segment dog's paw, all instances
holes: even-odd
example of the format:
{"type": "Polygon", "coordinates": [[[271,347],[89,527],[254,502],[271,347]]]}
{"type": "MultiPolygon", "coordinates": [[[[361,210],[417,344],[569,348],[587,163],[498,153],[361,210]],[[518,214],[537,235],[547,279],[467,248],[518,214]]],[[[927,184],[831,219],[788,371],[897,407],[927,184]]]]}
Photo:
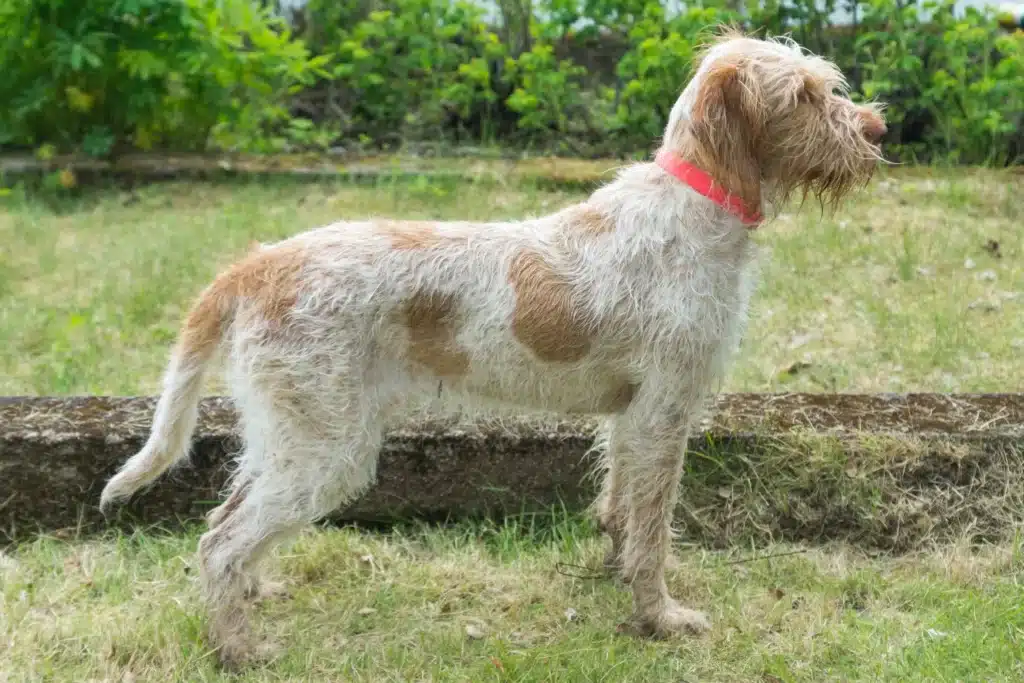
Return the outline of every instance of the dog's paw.
{"type": "Polygon", "coordinates": [[[261,580],[259,583],[255,598],[258,601],[263,601],[286,600],[291,597],[291,593],[286,583],[282,581],[261,580]]]}
{"type": "Polygon", "coordinates": [[[602,565],[606,572],[611,575],[615,575],[619,573],[621,569],[620,559],[618,550],[614,546],[606,552],[603,560],[602,565]]]}
{"type": "Polygon", "coordinates": [[[272,581],[262,578],[257,579],[252,579],[245,587],[243,594],[244,598],[255,603],[278,600],[285,600],[292,597],[286,583],[279,581],[272,581]]]}
{"type": "Polygon", "coordinates": [[[217,650],[217,658],[222,669],[228,672],[239,672],[249,668],[267,664],[279,654],[281,649],[278,643],[268,640],[263,640],[256,643],[245,641],[235,640],[224,644],[217,650]]]}
{"type": "Polygon", "coordinates": [[[661,612],[653,615],[634,615],[630,621],[620,625],[618,631],[626,634],[656,639],[667,638],[678,634],[701,635],[710,630],[711,626],[710,619],[705,613],[683,607],[673,601],[668,604],[661,612]]]}

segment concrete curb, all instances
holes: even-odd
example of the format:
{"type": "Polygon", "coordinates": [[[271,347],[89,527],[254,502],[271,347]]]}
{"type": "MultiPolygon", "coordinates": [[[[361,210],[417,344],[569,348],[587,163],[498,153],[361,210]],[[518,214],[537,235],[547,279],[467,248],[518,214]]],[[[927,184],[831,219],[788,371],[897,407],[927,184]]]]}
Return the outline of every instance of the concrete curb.
{"type": "MultiPolygon", "coordinates": [[[[985,535],[1009,533],[1024,517],[1024,488],[1009,490],[1024,479],[1024,395],[901,395],[736,394],[722,396],[693,439],[679,512],[682,534],[693,541],[717,544],[740,538],[818,540],[840,538],[878,547],[906,549],[938,534],[952,535],[971,527],[985,535]]],[[[415,518],[435,519],[546,510],[560,503],[570,510],[582,510],[594,493],[588,456],[596,422],[520,418],[466,422],[457,419],[412,423],[391,431],[381,457],[378,482],[360,501],[337,515],[338,520],[385,522],[415,518]]],[[[146,440],[155,399],[148,397],[0,397],[0,536],[19,540],[37,533],[95,532],[106,525],[96,506],[103,483],[146,440]]],[[[176,469],[120,510],[120,524],[175,524],[200,518],[219,498],[229,454],[237,448],[233,411],[225,398],[204,399],[190,466],[176,469]]]]}
{"type": "Polygon", "coordinates": [[[407,155],[350,157],[314,154],[250,155],[172,155],[132,154],[109,160],[63,155],[43,160],[31,155],[0,155],[0,178],[31,176],[62,171],[61,182],[69,189],[85,178],[126,178],[138,180],[158,180],[189,177],[196,178],[242,175],[257,177],[338,178],[421,177],[486,180],[501,182],[529,180],[567,186],[590,186],[607,179],[610,171],[629,162],[614,159],[590,160],[556,157],[541,157],[522,159],[411,156],[407,155]]]}

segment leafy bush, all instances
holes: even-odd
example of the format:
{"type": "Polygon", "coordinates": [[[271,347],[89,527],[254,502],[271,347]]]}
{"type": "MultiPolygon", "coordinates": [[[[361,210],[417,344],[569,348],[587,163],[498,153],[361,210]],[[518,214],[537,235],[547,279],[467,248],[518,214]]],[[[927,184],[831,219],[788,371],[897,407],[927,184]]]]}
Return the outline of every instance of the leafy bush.
{"type": "Polygon", "coordinates": [[[714,8],[693,8],[670,20],[666,19],[663,8],[657,3],[648,3],[643,17],[629,32],[630,49],[618,63],[617,73],[623,84],[618,95],[613,125],[623,138],[645,144],[662,134],[671,108],[689,78],[696,47],[707,28],[721,23],[726,15],[714,8]]]}
{"type": "Polygon", "coordinates": [[[571,113],[581,108],[579,78],[584,70],[567,60],[558,60],[551,45],[538,43],[515,59],[509,58],[505,61],[508,81],[514,85],[514,89],[506,101],[507,106],[519,115],[518,125],[524,129],[562,133],[567,131],[571,113]]]}
{"type": "Polygon", "coordinates": [[[468,2],[441,0],[396,0],[377,4],[354,24],[336,26],[333,42],[322,37],[333,50],[333,81],[330,86],[330,106],[344,117],[342,125],[347,134],[382,138],[431,137],[489,110],[496,100],[492,69],[503,58],[505,51],[497,36],[483,23],[481,8],[468,2]]]}
{"type": "Polygon", "coordinates": [[[727,21],[763,35],[791,34],[805,48],[835,60],[851,81],[854,97],[887,101],[890,130],[886,149],[904,159],[1003,164],[1020,162],[1024,145],[1024,33],[1004,34],[990,10],[955,10],[952,0],[704,0],[670,13],[667,0],[498,0],[498,11],[508,26],[493,25],[478,0],[311,0],[299,23],[300,41],[257,0],[0,0],[0,93],[7,106],[0,113],[0,147],[34,147],[44,144],[96,154],[127,149],[199,150],[211,147],[263,152],[299,147],[392,146],[418,141],[479,141],[589,155],[645,152],[663,130],[670,108],[690,75],[692,57],[707,30],[727,21]],[[839,5],[853,11],[850,26],[831,25],[831,13],[839,5]]]}
{"type": "Polygon", "coordinates": [[[954,161],[1003,164],[1020,154],[1024,113],[1024,34],[1000,35],[994,16],[968,7],[962,17],[955,17],[952,0],[900,7],[894,0],[873,0],[864,21],[874,28],[859,38],[858,45],[866,57],[862,93],[889,102],[888,118],[898,132],[898,138],[911,156],[942,156],[954,161]],[[922,10],[931,15],[931,22],[923,21],[922,10]]]}
{"type": "Polygon", "coordinates": [[[0,99],[6,104],[0,111],[0,145],[35,146],[46,143],[99,156],[123,147],[141,148],[170,147],[181,150],[201,149],[209,145],[211,134],[221,144],[246,143],[268,128],[287,119],[286,98],[312,75],[324,58],[311,58],[302,43],[293,41],[277,19],[247,0],[0,0],[0,99]]]}

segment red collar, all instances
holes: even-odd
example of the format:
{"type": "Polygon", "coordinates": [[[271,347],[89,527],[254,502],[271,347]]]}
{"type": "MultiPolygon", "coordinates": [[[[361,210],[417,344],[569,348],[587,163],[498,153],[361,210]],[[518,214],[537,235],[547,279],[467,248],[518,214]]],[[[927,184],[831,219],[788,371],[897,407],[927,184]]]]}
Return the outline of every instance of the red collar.
{"type": "Polygon", "coordinates": [[[763,218],[761,212],[757,210],[751,210],[739,197],[730,194],[713,180],[709,174],[690,163],[685,161],[666,149],[660,149],[657,154],[655,161],[662,168],[682,182],[736,216],[752,229],[762,222],[763,218]]]}

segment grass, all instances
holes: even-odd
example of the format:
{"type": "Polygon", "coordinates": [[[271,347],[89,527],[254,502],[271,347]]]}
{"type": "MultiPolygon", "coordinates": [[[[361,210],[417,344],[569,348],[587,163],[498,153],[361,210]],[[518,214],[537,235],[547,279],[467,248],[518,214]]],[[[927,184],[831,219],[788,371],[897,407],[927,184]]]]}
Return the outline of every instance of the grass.
{"type": "MultiPolygon", "coordinates": [[[[724,389],[732,391],[998,391],[1018,386],[1024,370],[1024,243],[1020,240],[1023,176],[997,172],[908,170],[885,173],[832,217],[822,217],[815,206],[788,212],[758,232],[755,239],[765,247],[761,280],[744,343],[724,389]]],[[[217,270],[245,251],[251,240],[273,240],[332,220],[384,215],[425,218],[508,219],[547,212],[584,197],[580,192],[516,183],[433,181],[422,178],[414,183],[384,179],[374,184],[312,183],[176,183],[150,186],[131,192],[103,191],[58,207],[13,191],[4,201],[0,221],[0,394],[142,394],[155,392],[184,308],[217,270]]]]}
{"type": "MultiPolygon", "coordinates": [[[[462,523],[447,528],[403,527],[387,534],[338,528],[309,533],[274,559],[292,597],[260,605],[259,627],[285,646],[278,660],[236,678],[218,672],[203,637],[205,620],[193,581],[197,530],[175,535],[154,530],[90,539],[39,538],[0,553],[0,681],[540,681],[682,681],[1021,680],[1024,676],[1024,602],[1021,551],[1016,542],[989,546],[948,545],[900,556],[870,555],[849,545],[713,550],[681,546],[669,583],[683,602],[710,613],[716,626],[706,638],[650,642],[615,635],[615,626],[629,611],[628,591],[582,567],[598,566],[602,544],[588,521],[557,516],[546,520],[513,518],[500,524],[462,523]]],[[[1024,369],[1024,256],[1019,231],[1024,178],[1003,172],[919,170],[888,171],[833,217],[821,217],[813,207],[787,212],[755,234],[767,253],[748,331],[725,388],[731,391],[999,391],[1017,388],[1024,369]]],[[[184,309],[213,274],[255,240],[273,240],[331,220],[379,215],[430,218],[505,219],[546,212],[582,198],[581,192],[527,183],[433,181],[338,183],[169,183],[126,191],[108,190],[54,204],[15,190],[0,202],[0,394],[153,394],[184,309]]]]}
{"type": "Polygon", "coordinates": [[[687,681],[1019,680],[1024,674],[1024,566],[1018,546],[973,551],[955,547],[923,555],[872,559],[849,547],[805,548],[778,546],[756,552],[683,549],[669,582],[678,597],[710,613],[716,626],[706,638],[649,642],[615,634],[615,625],[629,612],[629,596],[622,587],[585,569],[561,565],[599,566],[602,547],[588,523],[564,518],[536,526],[514,519],[501,526],[464,524],[448,529],[409,528],[385,535],[343,528],[306,534],[280,557],[274,572],[289,581],[290,598],[258,606],[257,629],[287,647],[269,665],[234,677],[219,673],[202,637],[204,620],[193,579],[195,535],[146,533],[70,543],[42,537],[0,558],[0,681],[220,681],[601,681],[659,683],[687,681]]]}

